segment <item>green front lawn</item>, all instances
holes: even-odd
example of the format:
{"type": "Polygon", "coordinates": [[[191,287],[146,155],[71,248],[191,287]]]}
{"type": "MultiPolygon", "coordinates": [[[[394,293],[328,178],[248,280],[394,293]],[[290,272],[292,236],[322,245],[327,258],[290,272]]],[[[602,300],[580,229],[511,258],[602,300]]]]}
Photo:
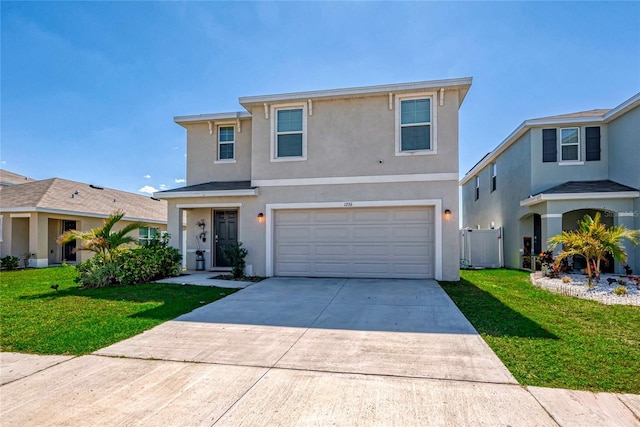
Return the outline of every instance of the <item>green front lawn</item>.
{"type": "Polygon", "coordinates": [[[166,321],[230,294],[237,290],[211,287],[164,284],[149,284],[124,287],[81,290],[73,280],[76,276],[75,267],[52,267],[50,268],[0,272],[0,348],[4,351],[45,354],[60,354],[83,355],[140,333],[166,321]],[[57,291],[50,287],[55,284],[60,285],[57,291]]]}
{"type": "Polygon", "coordinates": [[[558,295],[536,288],[529,283],[529,273],[511,270],[483,270],[479,271],[461,271],[461,282],[441,282],[442,286],[488,344],[522,385],[640,394],[640,306],[608,306],[592,301],[558,295]]]}

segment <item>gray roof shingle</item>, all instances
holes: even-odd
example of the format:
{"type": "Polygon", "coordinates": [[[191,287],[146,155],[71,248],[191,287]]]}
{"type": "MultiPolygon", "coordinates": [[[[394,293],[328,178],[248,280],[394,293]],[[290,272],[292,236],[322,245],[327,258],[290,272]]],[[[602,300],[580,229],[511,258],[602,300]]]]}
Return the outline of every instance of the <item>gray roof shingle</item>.
{"type": "Polygon", "coordinates": [[[255,189],[256,187],[251,186],[251,181],[231,181],[227,182],[210,182],[187,186],[158,192],[157,194],[177,192],[187,192],[192,191],[196,192],[209,191],[223,191],[238,190],[255,189]]]}
{"type": "Polygon", "coordinates": [[[136,219],[158,222],[167,222],[167,202],[153,199],[149,197],[114,189],[104,188],[58,178],[45,179],[47,180],[30,181],[19,185],[7,186],[0,186],[0,209],[31,208],[68,211],[80,214],[106,216],[120,209],[125,212],[125,218],[136,219]]]}
{"type": "Polygon", "coordinates": [[[610,180],[598,180],[596,181],[569,181],[564,183],[540,192],[536,194],[556,194],[579,193],[597,193],[638,191],[639,190],[610,180]]]}

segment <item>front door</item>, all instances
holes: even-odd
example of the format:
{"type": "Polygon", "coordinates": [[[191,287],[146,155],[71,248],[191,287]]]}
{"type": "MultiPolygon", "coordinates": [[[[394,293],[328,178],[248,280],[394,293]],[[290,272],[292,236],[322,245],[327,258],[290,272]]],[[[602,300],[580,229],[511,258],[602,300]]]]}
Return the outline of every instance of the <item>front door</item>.
{"type": "Polygon", "coordinates": [[[214,213],[214,244],[215,248],[214,267],[229,267],[230,265],[226,260],[224,256],[225,249],[237,243],[237,211],[216,211],[214,213]]]}
{"type": "MultiPolygon", "coordinates": [[[[63,245],[63,260],[68,262],[69,261],[76,261],[76,240],[70,242],[63,245]]],[[[63,233],[67,231],[76,229],[76,221],[72,221],[62,220],[63,229],[63,233]]]]}
{"type": "Polygon", "coordinates": [[[539,255],[542,251],[542,239],[541,216],[538,214],[534,214],[533,216],[534,238],[533,247],[535,255],[539,255]]]}

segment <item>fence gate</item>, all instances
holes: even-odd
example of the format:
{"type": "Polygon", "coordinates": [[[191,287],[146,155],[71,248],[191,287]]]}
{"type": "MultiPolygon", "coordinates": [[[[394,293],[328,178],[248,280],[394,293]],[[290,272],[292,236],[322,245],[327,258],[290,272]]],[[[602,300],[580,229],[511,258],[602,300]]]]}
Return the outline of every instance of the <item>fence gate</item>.
{"type": "Polygon", "coordinates": [[[460,229],[460,268],[467,268],[481,267],[485,268],[498,268],[503,266],[502,228],[492,229],[468,229],[460,229]]]}

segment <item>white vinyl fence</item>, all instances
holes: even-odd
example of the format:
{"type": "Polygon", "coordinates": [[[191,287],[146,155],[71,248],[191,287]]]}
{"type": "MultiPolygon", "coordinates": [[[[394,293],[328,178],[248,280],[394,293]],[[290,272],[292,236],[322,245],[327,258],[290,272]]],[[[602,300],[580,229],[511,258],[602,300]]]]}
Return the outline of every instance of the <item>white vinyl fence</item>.
{"type": "Polygon", "coordinates": [[[496,268],[503,267],[503,255],[502,228],[492,229],[460,229],[460,268],[475,268],[479,267],[486,268],[496,268]]]}

